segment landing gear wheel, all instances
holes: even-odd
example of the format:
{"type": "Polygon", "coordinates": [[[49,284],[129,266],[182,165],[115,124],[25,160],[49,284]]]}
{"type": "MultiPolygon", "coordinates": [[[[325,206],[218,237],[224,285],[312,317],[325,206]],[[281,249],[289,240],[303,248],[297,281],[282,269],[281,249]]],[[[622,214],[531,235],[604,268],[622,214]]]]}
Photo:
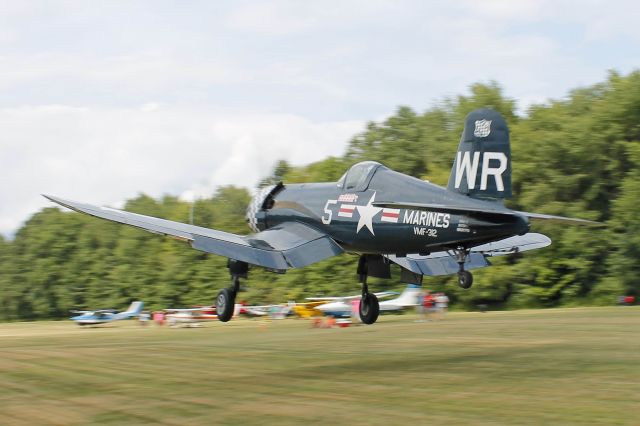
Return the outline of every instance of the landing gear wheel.
{"type": "Polygon", "coordinates": [[[217,296],[216,301],[216,311],[218,319],[222,322],[228,322],[232,318],[235,304],[235,292],[229,288],[225,288],[220,290],[217,296]]]}
{"type": "Polygon", "coordinates": [[[371,324],[375,323],[379,315],[379,303],[377,298],[375,294],[369,293],[365,293],[362,297],[359,307],[359,314],[361,319],[364,324],[371,324]]]}
{"type": "Polygon", "coordinates": [[[472,286],[473,282],[473,275],[468,271],[465,270],[458,272],[458,284],[461,288],[466,289],[470,288],[472,286]]]}

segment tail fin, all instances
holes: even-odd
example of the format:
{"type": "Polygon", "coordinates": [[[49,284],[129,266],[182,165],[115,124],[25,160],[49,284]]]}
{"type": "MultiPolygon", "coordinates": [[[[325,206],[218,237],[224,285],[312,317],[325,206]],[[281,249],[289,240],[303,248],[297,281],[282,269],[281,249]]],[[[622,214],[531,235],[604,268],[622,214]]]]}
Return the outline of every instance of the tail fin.
{"type": "Polygon", "coordinates": [[[413,284],[408,284],[399,297],[395,301],[398,305],[404,307],[411,306],[415,306],[418,302],[418,298],[421,292],[421,287],[413,284]]]}
{"type": "Polygon", "coordinates": [[[492,199],[502,199],[511,197],[511,158],[508,126],[502,116],[496,111],[489,109],[478,109],[466,115],[464,128],[448,184],[448,190],[465,194],[473,198],[492,199]]]}
{"type": "Polygon", "coordinates": [[[135,301],[131,303],[131,304],[127,310],[127,311],[120,313],[129,316],[134,316],[138,315],[141,311],[143,307],[143,302],[141,301],[135,301]]]}

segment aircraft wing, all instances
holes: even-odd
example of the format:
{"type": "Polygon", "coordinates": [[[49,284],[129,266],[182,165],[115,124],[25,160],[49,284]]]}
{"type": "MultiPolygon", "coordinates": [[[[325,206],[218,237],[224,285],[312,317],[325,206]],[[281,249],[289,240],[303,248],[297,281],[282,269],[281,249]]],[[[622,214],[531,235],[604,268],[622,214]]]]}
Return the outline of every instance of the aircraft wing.
{"type": "Polygon", "coordinates": [[[312,308],[325,303],[327,302],[327,298],[307,298],[307,300],[310,299],[314,299],[313,301],[307,302],[294,302],[293,306],[312,308]]]}
{"type": "Polygon", "coordinates": [[[343,252],[342,248],[326,234],[298,222],[287,222],[259,233],[245,236],[153,217],[124,211],[107,207],[102,207],[66,200],[56,197],[44,195],[48,199],[72,210],[112,221],[137,227],[151,232],[169,236],[179,240],[188,242],[195,249],[211,253],[275,270],[284,270],[295,267],[301,267],[314,263],[343,252]]]}
{"type": "MultiPolygon", "coordinates": [[[[544,235],[537,233],[528,233],[522,236],[515,236],[471,248],[465,264],[465,270],[480,268],[491,265],[486,257],[491,257],[516,253],[545,247],[551,244],[551,240],[544,235]]],[[[415,254],[411,254],[404,257],[398,257],[394,255],[385,255],[388,259],[410,271],[417,274],[435,276],[452,274],[458,272],[459,266],[452,255],[446,251],[442,251],[432,253],[426,256],[422,256],[415,254]]]]}
{"type": "MultiPolygon", "coordinates": [[[[308,297],[304,300],[315,301],[333,302],[336,301],[349,301],[362,298],[362,294],[357,294],[359,295],[343,296],[316,297],[308,297]]],[[[385,292],[380,292],[374,293],[377,298],[391,297],[390,296],[398,294],[397,292],[387,291],[383,291],[385,292]]]]}

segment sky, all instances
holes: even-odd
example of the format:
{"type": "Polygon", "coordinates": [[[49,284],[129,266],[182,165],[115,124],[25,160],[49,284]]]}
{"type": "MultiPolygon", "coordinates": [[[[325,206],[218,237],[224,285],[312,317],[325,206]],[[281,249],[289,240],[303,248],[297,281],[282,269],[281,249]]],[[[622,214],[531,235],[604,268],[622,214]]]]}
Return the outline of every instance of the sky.
{"type": "Polygon", "coordinates": [[[530,104],[565,97],[571,89],[603,81],[611,69],[625,74],[637,68],[640,55],[639,1],[490,0],[448,1],[371,0],[275,1],[82,0],[16,1],[0,0],[0,234],[10,238],[33,213],[53,204],[41,197],[43,193],[100,205],[119,206],[142,192],[157,198],[167,193],[188,200],[211,195],[218,186],[233,184],[253,189],[258,181],[270,173],[279,158],[298,166],[344,153],[348,141],[371,121],[379,121],[393,114],[401,104],[421,112],[445,98],[466,93],[471,83],[497,81],[523,113],[530,104]]]}

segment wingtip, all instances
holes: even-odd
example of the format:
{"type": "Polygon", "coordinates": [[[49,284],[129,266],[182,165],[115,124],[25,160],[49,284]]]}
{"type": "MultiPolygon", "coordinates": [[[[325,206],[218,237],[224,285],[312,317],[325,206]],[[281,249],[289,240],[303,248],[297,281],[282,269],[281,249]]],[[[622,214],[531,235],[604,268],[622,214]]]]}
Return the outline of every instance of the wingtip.
{"type": "Polygon", "coordinates": [[[55,196],[45,194],[41,194],[42,196],[55,203],[61,206],[68,208],[72,210],[76,209],[72,206],[72,202],[63,199],[55,196]]]}
{"type": "Polygon", "coordinates": [[[51,195],[45,194],[41,194],[42,196],[51,201],[54,202],[58,203],[59,198],[51,195]]]}

